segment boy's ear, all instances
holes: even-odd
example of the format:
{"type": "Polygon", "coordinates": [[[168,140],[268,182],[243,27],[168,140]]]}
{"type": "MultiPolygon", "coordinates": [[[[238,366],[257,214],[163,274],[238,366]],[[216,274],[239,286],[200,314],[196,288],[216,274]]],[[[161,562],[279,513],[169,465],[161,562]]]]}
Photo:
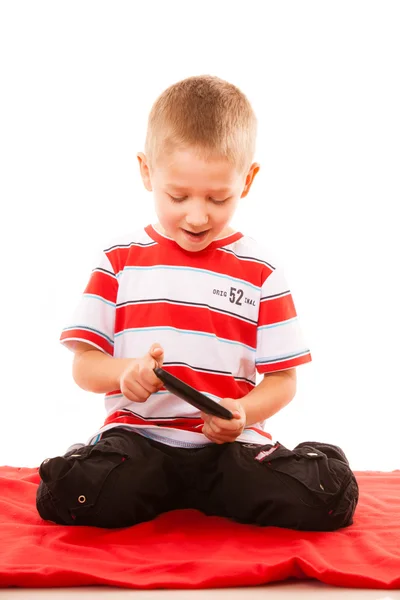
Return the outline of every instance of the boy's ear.
{"type": "Polygon", "coordinates": [[[152,191],[152,187],[149,168],[146,157],[143,153],[137,153],[137,157],[139,164],[141,177],[145,187],[148,191],[152,191]]]}
{"type": "Polygon", "coordinates": [[[246,197],[250,189],[254,179],[257,173],[258,173],[260,169],[260,165],[257,163],[253,163],[250,168],[246,177],[245,186],[241,196],[241,198],[246,197]]]}

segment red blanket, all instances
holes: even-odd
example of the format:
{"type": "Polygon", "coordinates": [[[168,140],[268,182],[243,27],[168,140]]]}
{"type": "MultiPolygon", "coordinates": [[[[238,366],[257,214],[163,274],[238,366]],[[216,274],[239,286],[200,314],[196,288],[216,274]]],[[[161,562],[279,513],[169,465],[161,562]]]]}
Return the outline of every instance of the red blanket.
{"type": "Polygon", "coordinates": [[[221,518],[207,517],[195,510],[175,511],[163,515],[151,522],[124,529],[108,530],[91,527],[66,527],[44,522],[35,511],[35,496],[39,478],[37,469],[0,467],[0,587],[63,587],[89,585],[109,585],[130,588],[209,588],[258,585],[293,577],[299,579],[313,578],[330,585],[349,587],[400,589],[400,470],[389,473],[373,472],[355,472],[360,488],[360,499],[352,527],[334,532],[300,532],[274,527],[263,528],[238,524],[221,518]]]}

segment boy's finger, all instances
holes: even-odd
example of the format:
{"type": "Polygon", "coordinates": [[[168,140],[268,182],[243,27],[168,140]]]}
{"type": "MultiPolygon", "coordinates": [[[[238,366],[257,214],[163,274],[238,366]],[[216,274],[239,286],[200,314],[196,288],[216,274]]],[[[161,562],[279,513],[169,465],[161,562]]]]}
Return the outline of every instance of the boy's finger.
{"type": "Polygon", "coordinates": [[[149,351],[149,355],[157,361],[159,367],[163,364],[164,356],[164,351],[162,347],[161,347],[159,343],[153,343],[149,351]]]}
{"type": "MultiPolygon", "coordinates": [[[[209,429],[212,433],[215,436],[228,441],[236,437],[241,431],[242,427],[236,427],[231,425],[231,423],[229,427],[218,427],[212,420],[208,425],[209,429]]],[[[235,423],[236,425],[236,420],[235,423]]]]}
{"type": "Polygon", "coordinates": [[[208,426],[211,431],[215,434],[219,434],[224,430],[217,425],[213,419],[212,419],[208,422],[208,426]]]}
{"type": "Polygon", "coordinates": [[[153,393],[157,391],[161,387],[162,383],[156,376],[152,368],[148,370],[144,370],[141,375],[141,379],[142,385],[150,392],[148,393],[153,393]]]}
{"type": "Polygon", "coordinates": [[[236,430],[237,428],[237,420],[238,420],[234,412],[234,419],[227,420],[216,417],[213,420],[216,426],[222,430],[236,430]]]}

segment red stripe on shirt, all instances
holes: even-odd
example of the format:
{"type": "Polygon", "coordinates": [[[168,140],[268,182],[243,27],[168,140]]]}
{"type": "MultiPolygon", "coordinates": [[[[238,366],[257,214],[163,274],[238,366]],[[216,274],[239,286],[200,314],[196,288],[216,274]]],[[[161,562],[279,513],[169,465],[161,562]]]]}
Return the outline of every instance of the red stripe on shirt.
{"type": "Polygon", "coordinates": [[[232,375],[225,375],[195,371],[184,365],[168,365],[164,368],[166,370],[197,390],[220,397],[228,398],[239,399],[246,395],[254,389],[254,385],[248,382],[235,380],[232,375]],[[223,390],[223,396],[220,394],[223,390]]]}
{"type": "Polygon", "coordinates": [[[230,252],[216,250],[208,253],[186,253],[174,245],[166,250],[163,245],[156,244],[148,247],[133,246],[129,249],[117,248],[106,253],[117,274],[125,266],[140,266],[145,267],[162,265],[183,267],[208,270],[245,281],[259,288],[272,271],[270,267],[254,260],[240,259],[230,252]]]}
{"type": "Polygon", "coordinates": [[[256,432],[260,435],[261,435],[270,440],[272,440],[272,436],[268,433],[260,429],[253,427],[246,427],[246,430],[252,430],[256,432]]]}
{"type": "Polygon", "coordinates": [[[281,361],[263,365],[264,364],[257,365],[257,371],[262,374],[273,372],[277,371],[290,369],[309,362],[311,361],[311,353],[306,354],[296,358],[281,361]]]}
{"type": "Polygon", "coordinates": [[[256,349],[257,343],[257,326],[229,315],[225,315],[211,310],[206,307],[197,307],[161,302],[156,303],[134,304],[118,307],[116,312],[115,331],[117,333],[130,328],[155,327],[159,326],[168,327],[174,327],[181,330],[188,330],[211,334],[221,338],[242,343],[256,349]]]}
{"type": "MultiPolygon", "coordinates": [[[[107,417],[104,423],[105,426],[115,423],[122,424],[120,423],[128,424],[132,426],[150,427],[161,427],[177,429],[197,433],[201,433],[205,422],[201,419],[187,419],[181,418],[166,420],[159,420],[155,419],[151,420],[145,419],[129,413],[129,411],[116,411],[107,417]]],[[[271,441],[273,437],[268,433],[255,427],[247,427],[246,430],[252,430],[256,432],[260,435],[271,441]]]]}
{"type": "Polygon", "coordinates": [[[286,320],[291,319],[297,316],[296,311],[291,293],[284,296],[263,301],[260,303],[259,318],[259,326],[267,325],[282,322],[286,320]]]}
{"type": "MultiPolygon", "coordinates": [[[[241,399],[256,387],[249,382],[243,381],[237,381],[230,375],[225,376],[217,373],[207,373],[194,370],[184,365],[168,365],[163,368],[173,375],[177,377],[195,389],[201,391],[206,394],[210,394],[221,398],[221,390],[223,390],[223,398],[241,399]]],[[[107,397],[112,395],[121,394],[121,390],[115,390],[106,394],[107,397]]],[[[164,386],[162,389],[165,390],[164,386]]]]}
{"type": "Polygon", "coordinates": [[[204,422],[201,418],[191,419],[184,418],[170,419],[146,419],[136,415],[129,414],[129,411],[116,411],[107,417],[103,425],[108,425],[112,423],[123,423],[132,425],[165,427],[179,429],[189,431],[193,431],[199,433],[199,429],[203,427],[204,422]]]}
{"type": "Polygon", "coordinates": [[[138,246],[130,246],[126,247],[117,247],[104,251],[113,268],[114,273],[117,274],[122,270],[127,263],[128,257],[132,251],[136,252],[138,246]]]}
{"type": "Polygon", "coordinates": [[[115,304],[118,290],[118,283],[115,277],[109,275],[100,271],[94,271],[91,276],[84,292],[84,293],[97,295],[115,304]]]}
{"type": "Polygon", "coordinates": [[[108,354],[112,356],[113,354],[113,345],[111,344],[101,336],[93,332],[77,328],[75,329],[70,329],[61,333],[60,340],[61,342],[76,341],[80,341],[94,344],[99,347],[103,350],[108,354]]]}

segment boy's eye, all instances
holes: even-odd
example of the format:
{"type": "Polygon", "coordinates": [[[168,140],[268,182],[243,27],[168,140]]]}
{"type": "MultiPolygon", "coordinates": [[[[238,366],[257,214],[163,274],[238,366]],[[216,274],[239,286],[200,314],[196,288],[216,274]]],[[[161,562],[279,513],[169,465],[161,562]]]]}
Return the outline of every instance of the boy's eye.
{"type": "Polygon", "coordinates": [[[212,198],[209,199],[213,202],[213,203],[217,205],[221,205],[227,202],[228,199],[220,200],[216,200],[212,198]]]}
{"type": "Polygon", "coordinates": [[[170,195],[171,200],[174,202],[181,202],[185,200],[186,200],[187,197],[177,198],[179,197],[174,197],[170,195]]]}
{"type": "MultiPolygon", "coordinates": [[[[210,197],[209,200],[213,202],[213,203],[217,205],[221,205],[227,202],[228,199],[221,200],[217,200],[213,198],[210,197]]],[[[170,195],[170,197],[173,202],[178,202],[176,203],[182,202],[188,198],[186,197],[175,197],[170,195]]]]}

